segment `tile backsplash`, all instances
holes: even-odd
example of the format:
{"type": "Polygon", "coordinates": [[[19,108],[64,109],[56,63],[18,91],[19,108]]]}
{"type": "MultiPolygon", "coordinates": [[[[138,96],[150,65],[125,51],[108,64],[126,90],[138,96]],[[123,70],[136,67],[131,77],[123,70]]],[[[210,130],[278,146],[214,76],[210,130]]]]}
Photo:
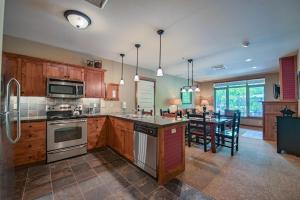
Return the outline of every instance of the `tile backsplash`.
{"type": "MultiPolygon", "coordinates": [[[[87,114],[89,110],[90,107],[94,108],[94,113],[99,113],[101,108],[101,99],[97,98],[92,98],[70,99],[57,99],[42,97],[21,97],[20,100],[21,117],[29,117],[46,116],[46,106],[48,105],[65,104],[78,105],[82,105],[83,107],[83,114],[87,114]]],[[[16,97],[12,97],[12,104],[16,104],[16,97]]]]}

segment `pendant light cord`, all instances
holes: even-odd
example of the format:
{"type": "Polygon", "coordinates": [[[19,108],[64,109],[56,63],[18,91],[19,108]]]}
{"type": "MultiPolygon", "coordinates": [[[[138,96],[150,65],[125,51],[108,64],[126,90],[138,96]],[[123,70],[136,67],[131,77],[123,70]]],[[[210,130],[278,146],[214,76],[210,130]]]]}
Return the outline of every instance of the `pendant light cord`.
{"type": "Polygon", "coordinates": [[[194,82],[193,75],[193,60],[191,60],[192,66],[192,78],[191,85],[193,86],[194,85],[193,80],[194,82]]]}
{"type": "Polygon", "coordinates": [[[188,88],[190,86],[189,83],[189,61],[188,64],[188,88]]]}
{"type": "Polygon", "coordinates": [[[160,45],[159,58],[159,68],[161,68],[161,33],[160,35],[160,45]]]}
{"type": "Polygon", "coordinates": [[[123,81],[123,59],[124,55],[122,55],[122,69],[121,78],[123,81]]]}
{"type": "Polygon", "coordinates": [[[138,46],[137,48],[137,57],[136,70],[136,75],[138,75],[138,46]]]}

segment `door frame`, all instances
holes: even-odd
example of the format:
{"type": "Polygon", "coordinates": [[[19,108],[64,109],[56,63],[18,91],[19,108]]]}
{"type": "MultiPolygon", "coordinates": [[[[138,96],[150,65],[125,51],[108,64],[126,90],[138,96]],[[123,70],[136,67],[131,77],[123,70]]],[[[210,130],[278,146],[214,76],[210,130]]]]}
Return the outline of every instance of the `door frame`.
{"type": "MultiPolygon", "coordinates": [[[[151,78],[143,76],[141,76],[140,75],[139,80],[153,82],[154,84],[154,105],[153,116],[155,116],[156,110],[156,79],[151,78]]],[[[137,97],[138,99],[137,94],[137,82],[135,82],[135,108],[137,111],[137,100],[138,102],[137,97]]]]}

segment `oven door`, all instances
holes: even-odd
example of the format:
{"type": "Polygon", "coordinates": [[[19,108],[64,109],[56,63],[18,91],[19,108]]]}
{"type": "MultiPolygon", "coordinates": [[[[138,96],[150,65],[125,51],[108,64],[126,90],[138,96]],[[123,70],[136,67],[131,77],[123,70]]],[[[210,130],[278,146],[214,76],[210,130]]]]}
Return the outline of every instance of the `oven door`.
{"type": "Polygon", "coordinates": [[[76,83],[59,81],[48,81],[47,84],[47,95],[48,97],[65,98],[77,98],[77,85],[76,83]]]}
{"type": "Polygon", "coordinates": [[[87,143],[87,120],[85,119],[72,119],[70,120],[63,120],[51,121],[47,122],[47,151],[50,151],[73,146],[85,144],[87,143]]]}

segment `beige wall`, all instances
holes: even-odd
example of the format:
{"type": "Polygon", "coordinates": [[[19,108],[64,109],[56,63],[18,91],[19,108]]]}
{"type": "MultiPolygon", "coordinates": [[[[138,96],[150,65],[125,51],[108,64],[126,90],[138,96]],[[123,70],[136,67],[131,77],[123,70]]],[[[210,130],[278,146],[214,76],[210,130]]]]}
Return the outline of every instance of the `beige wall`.
{"type": "MultiPolygon", "coordinates": [[[[101,59],[103,62],[103,68],[107,70],[105,74],[105,83],[119,83],[121,72],[121,64],[117,62],[101,58],[78,52],[71,51],[39,43],[5,35],[3,42],[3,51],[47,59],[74,64],[85,65],[85,61],[88,59],[101,59]]],[[[154,71],[143,69],[139,69],[139,75],[156,79],[156,113],[159,114],[159,109],[167,106],[166,102],[169,98],[180,97],[180,88],[187,83],[185,79],[167,75],[157,78],[154,71]]],[[[127,102],[128,111],[134,110],[135,104],[135,84],[133,80],[135,72],[135,66],[125,65],[124,68],[124,73],[125,85],[120,87],[120,100],[127,102]]],[[[120,102],[106,102],[102,101],[102,106],[106,106],[101,110],[110,111],[120,111],[120,102]]]]}
{"type": "MultiPolygon", "coordinates": [[[[258,75],[243,77],[234,78],[229,80],[216,81],[216,82],[229,81],[240,80],[245,79],[243,80],[250,79],[261,78],[265,78],[266,82],[265,87],[265,100],[267,101],[271,101],[275,100],[273,96],[273,84],[275,83],[279,83],[279,73],[277,72],[273,73],[258,75]]],[[[211,106],[213,106],[214,102],[214,91],[213,86],[214,82],[201,82],[200,84],[199,82],[201,93],[201,98],[208,99],[210,99],[211,106]]],[[[260,119],[252,119],[248,118],[250,119],[242,119],[242,124],[247,125],[262,126],[262,120],[260,119]]]]}

